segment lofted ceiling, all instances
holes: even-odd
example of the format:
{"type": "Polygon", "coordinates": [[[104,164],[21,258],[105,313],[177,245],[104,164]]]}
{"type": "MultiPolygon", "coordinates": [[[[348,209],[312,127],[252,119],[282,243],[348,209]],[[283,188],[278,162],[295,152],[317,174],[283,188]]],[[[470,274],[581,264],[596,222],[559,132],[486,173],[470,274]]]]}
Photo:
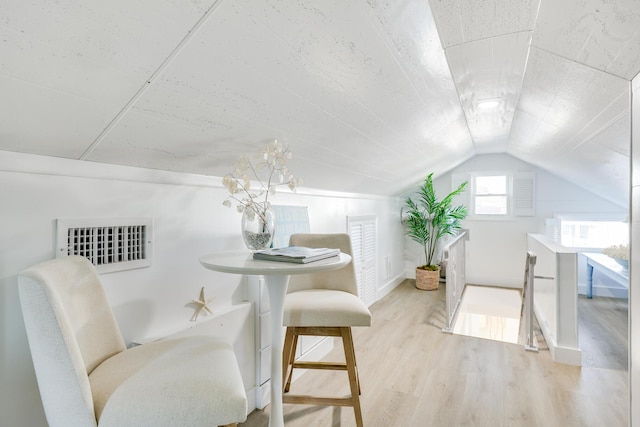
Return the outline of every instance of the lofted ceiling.
{"type": "Polygon", "coordinates": [[[217,176],[228,174],[240,156],[255,153],[273,138],[289,146],[295,156],[289,167],[309,188],[384,195],[401,194],[432,172],[440,175],[477,154],[507,153],[560,176],[623,206],[628,204],[630,151],[629,82],[640,70],[640,0],[395,0],[243,0],[68,0],[63,2],[4,0],[0,4],[0,150],[217,176]]]}

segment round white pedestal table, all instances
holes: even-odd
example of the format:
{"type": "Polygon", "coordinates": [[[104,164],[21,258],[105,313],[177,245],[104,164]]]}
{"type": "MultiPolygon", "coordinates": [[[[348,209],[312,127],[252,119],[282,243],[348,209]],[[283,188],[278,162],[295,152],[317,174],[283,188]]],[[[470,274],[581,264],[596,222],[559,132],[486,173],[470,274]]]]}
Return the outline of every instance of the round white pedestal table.
{"type": "Polygon", "coordinates": [[[199,260],[202,265],[208,269],[226,273],[248,275],[264,275],[270,302],[271,312],[271,369],[270,390],[271,394],[270,413],[270,427],[284,427],[282,396],[282,362],[283,340],[282,334],[283,318],[283,307],[290,275],[295,274],[304,274],[342,268],[352,260],[349,255],[342,253],[335,257],[303,264],[285,262],[254,260],[251,254],[245,252],[217,252],[202,256],[199,260]]]}

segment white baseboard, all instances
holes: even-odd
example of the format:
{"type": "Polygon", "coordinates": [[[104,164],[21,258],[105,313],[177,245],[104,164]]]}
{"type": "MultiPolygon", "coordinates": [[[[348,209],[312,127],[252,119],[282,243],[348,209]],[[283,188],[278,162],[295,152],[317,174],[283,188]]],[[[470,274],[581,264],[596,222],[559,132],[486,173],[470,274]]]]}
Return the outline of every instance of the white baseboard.
{"type": "Polygon", "coordinates": [[[560,346],[556,346],[552,349],[550,345],[549,347],[554,361],[560,363],[576,366],[582,366],[582,353],[580,349],[562,347],[560,346]]]}
{"type": "MultiPolygon", "coordinates": [[[[264,409],[270,402],[270,380],[268,380],[263,384],[255,387],[255,394],[253,394],[254,398],[254,405],[250,406],[248,401],[248,408],[264,409]]],[[[252,409],[248,412],[250,412],[254,409],[252,409]]]]}
{"type": "Polygon", "coordinates": [[[550,329],[548,325],[540,315],[534,303],[534,311],[544,337],[553,359],[556,362],[576,366],[582,366],[582,351],[578,348],[561,347],[557,344],[555,334],[550,329]]]}
{"type": "MultiPolygon", "coordinates": [[[[258,408],[256,401],[256,398],[258,394],[258,391],[259,387],[254,386],[249,389],[245,390],[247,399],[247,415],[249,415],[254,409],[258,408]]],[[[266,388],[268,389],[268,382],[266,388]]]]}
{"type": "MultiPolygon", "coordinates": [[[[593,286],[592,292],[594,297],[606,297],[615,298],[628,299],[629,295],[629,292],[627,288],[623,288],[621,287],[617,288],[606,286],[593,286]]],[[[587,285],[583,283],[578,283],[578,293],[585,295],[587,294],[587,285]]]]}
{"type": "Polygon", "coordinates": [[[376,295],[376,299],[379,300],[383,298],[388,294],[406,279],[406,274],[399,274],[378,289],[376,295]]]}

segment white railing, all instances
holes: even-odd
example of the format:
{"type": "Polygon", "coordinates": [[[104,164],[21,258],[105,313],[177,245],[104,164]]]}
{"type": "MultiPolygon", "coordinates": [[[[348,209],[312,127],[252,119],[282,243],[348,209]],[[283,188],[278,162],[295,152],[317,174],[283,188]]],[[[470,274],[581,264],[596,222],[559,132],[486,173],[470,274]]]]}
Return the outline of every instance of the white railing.
{"type": "Polygon", "coordinates": [[[581,351],[578,346],[577,275],[577,253],[553,242],[542,234],[527,234],[527,250],[536,254],[536,272],[540,277],[545,279],[538,282],[533,290],[531,300],[536,317],[554,361],[580,366],[582,362],[581,351]]]}
{"type": "Polygon", "coordinates": [[[522,330],[524,345],[525,350],[529,351],[538,352],[538,347],[533,327],[534,305],[533,299],[534,297],[534,279],[541,276],[535,276],[534,271],[537,257],[534,252],[528,250],[526,258],[524,284],[522,295],[522,303],[520,319],[521,323],[524,327],[522,330]]]}
{"type": "Polygon", "coordinates": [[[465,268],[465,243],[469,238],[469,232],[465,229],[453,240],[446,245],[443,251],[443,259],[446,265],[446,310],[447,314],[446,325],[441,331],[448,333],[453,333],[453,325],[455,317],[464,289],[466,283],[465,268]]]}

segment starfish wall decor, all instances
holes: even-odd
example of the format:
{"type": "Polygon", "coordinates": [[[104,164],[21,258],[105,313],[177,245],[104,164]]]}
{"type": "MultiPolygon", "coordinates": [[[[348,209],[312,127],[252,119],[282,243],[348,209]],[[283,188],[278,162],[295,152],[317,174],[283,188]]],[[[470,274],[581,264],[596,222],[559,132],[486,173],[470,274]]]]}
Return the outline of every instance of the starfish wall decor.
{"type": "Polygon", "coordinates": [[[212,310],[207,306],[215,297],[207,299],[205,297],[204,287],[202,287],[200,293],[199,299],[192,299],[192,303],[196,305],[196,309],[190,321],[196,321],[198,317],[203,309],[210,314],[213,314],[212,310]]]}

